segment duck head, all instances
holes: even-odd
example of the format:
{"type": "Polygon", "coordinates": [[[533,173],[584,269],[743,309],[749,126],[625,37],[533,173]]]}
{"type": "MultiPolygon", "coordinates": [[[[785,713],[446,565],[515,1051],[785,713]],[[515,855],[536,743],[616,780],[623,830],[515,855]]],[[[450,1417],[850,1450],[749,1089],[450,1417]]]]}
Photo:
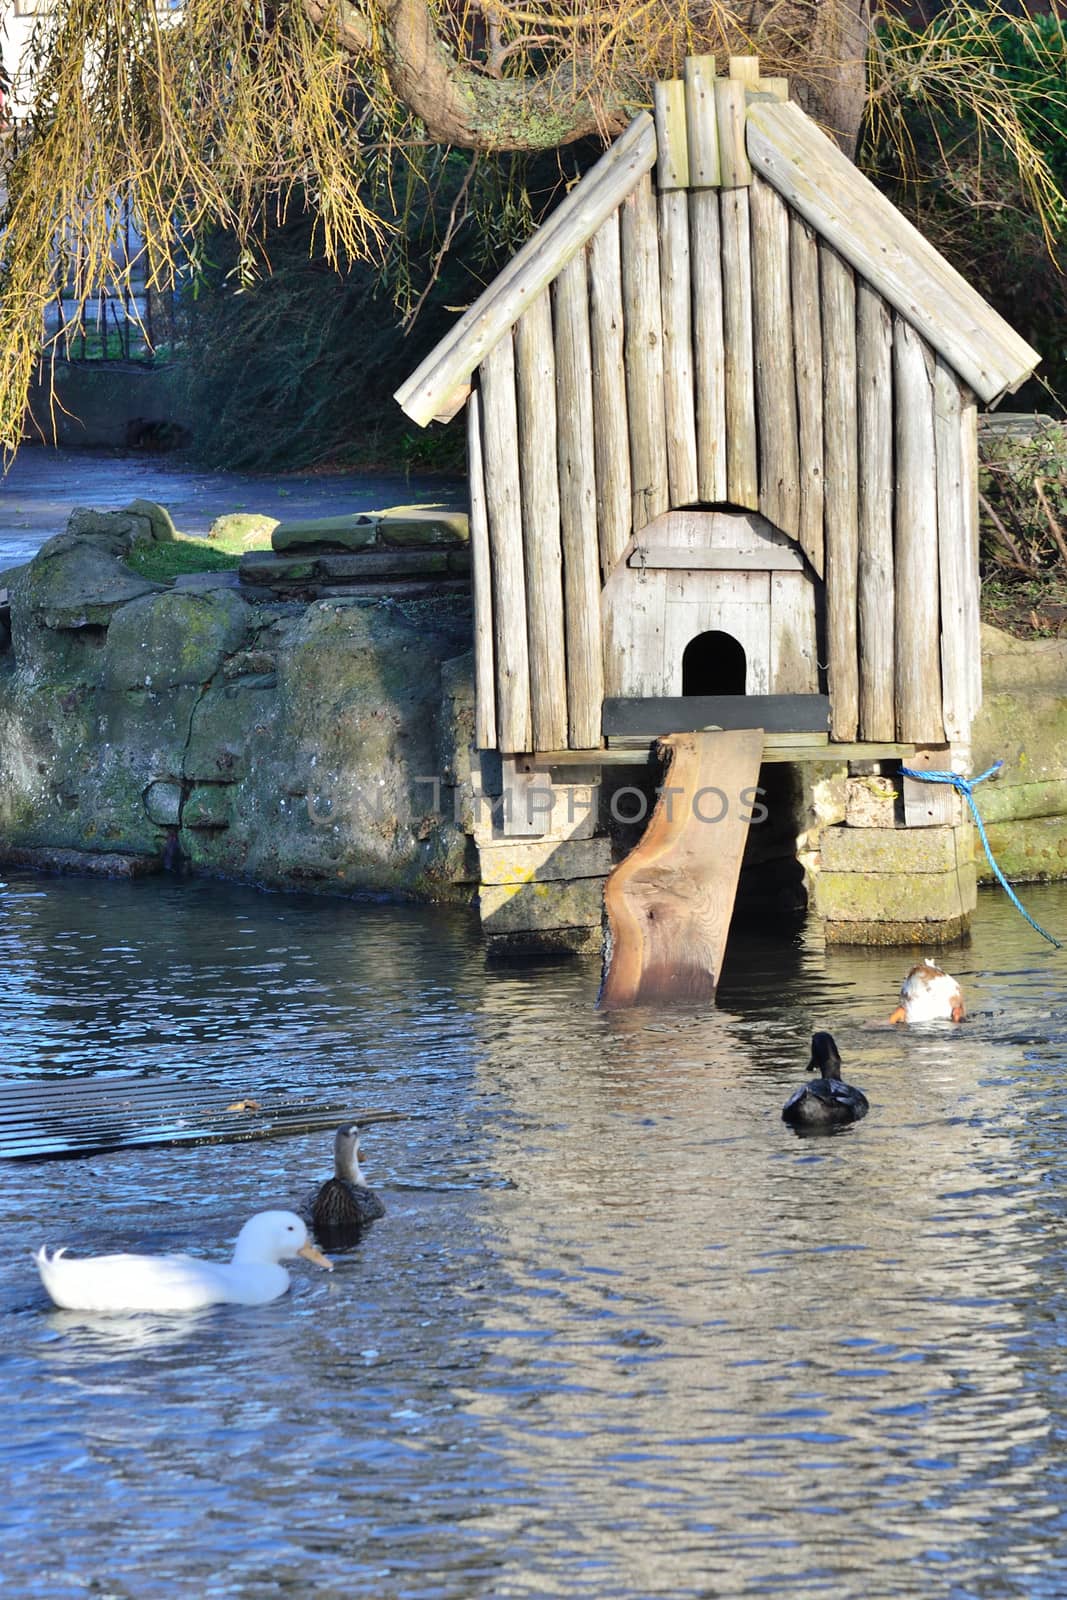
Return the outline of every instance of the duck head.
{"type": "Polygon", "coordinates": [[[306,1226],[301,1218],[293,1212],[277,1210],[258,1213],[245,1223],[237,1238],[233,1255],[233,1263],[261,1265],[265,1263],[278,1263],[298,1255],[327,1270],[332,1270],[333,1263],[310,1242],[306,1226]]]}
{"type": "Polygon", "coordinates": [[[827,1032],[822,1031],[812,1034],[811,1058],[808,1070],[814,1073],[820,1073],[824,1079],[841,1079],[841,1061],[833,1036],[827,1032]]]}

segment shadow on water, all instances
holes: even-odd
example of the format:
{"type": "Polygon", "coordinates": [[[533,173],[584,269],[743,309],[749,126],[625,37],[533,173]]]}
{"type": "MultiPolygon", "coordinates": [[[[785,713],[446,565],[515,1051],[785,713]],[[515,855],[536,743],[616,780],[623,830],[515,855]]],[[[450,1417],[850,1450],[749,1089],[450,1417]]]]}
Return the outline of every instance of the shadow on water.
{"type": "MultiPolygon", "coordinates": [[[[1063,1592],[1065,1387],[1058,1336],[1064,1315],[1065,1102],[1062,964],[997,896],[983,895],[972,944],[944,955],[968,995],[967,1024],[886,1029],[907,955],[825,949],[808,931],[738,931],[715,1008],[597,1013],[597,963],[489,968],[471,917],[435,910],[270,896],[196,881],[121,885],[17,879],[0,906],[5,1078],[61,1084],[71,1074],[201,1075],[249,1093],[264,1085],[308,1089],[410,1114],[366,1129],[363,1165],[389,1212],[337,1258],[330,1278],[297,1264],[290,1296],[264,1308],[224,1308],[188,1319],[79,1319],[49,1310],[28,1255],[37,1244],[223,1254],[247,1214],[298,1200],[332,1169],[330,1135],[5,1166],[0,1237],[4,1517],[20,1533],[5,1561],[5,1592],[45,1598],[86,1593],[231,1595],[518,1596],[1051,1597],[1063,1592]],[[829,1028],[872,1111],[842,1138],[799,1142],[779,1120],[817,1028],[829,1028]]],[[[1067,924],[1067,890],[1027,896],[1045,925],[1067,924]]]]}

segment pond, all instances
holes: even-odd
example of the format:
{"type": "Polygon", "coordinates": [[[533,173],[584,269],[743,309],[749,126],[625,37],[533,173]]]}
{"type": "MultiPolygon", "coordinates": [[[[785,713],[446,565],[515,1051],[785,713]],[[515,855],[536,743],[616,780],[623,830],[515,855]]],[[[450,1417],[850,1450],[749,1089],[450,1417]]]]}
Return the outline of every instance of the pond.
{"type": "MultiPolygon", "coordinates": [[[[482,1596],[986,1597],[1062,1595],[1067,1542],[1064,1216],[1067,1198],[1062,955],[1040,941],[998,893],[982,894],[972,945],[946,956],[972,1011],[965,1025],[882,1030],[908,958],[902,952],[826,950],[812,933],[747,932],[735,938],[716,1009],[598,1014],[595,962],[487,968],[473,918],[448,911],[267,895],[203,881],[117,884],[15,877],[0,898],[0,997],[6,1081],[125,1074],[216,1082],[234,1095],[291,1086],[406,1117],[367,1128],[364,1162],[389,1211],[327,1275],[296,1262],[290,1295],[261,1309],[224,1307],[191,1316],[87,1319],[49,1307],[30,1257],[39,1244],[225,1255],[241,1221],[262,1206],[292,1204],[330,1168],[330,1135],[1,1164],[0,1291],[4,1592],[23,1597],[328,1596],[461,1600],[482,1596]],[[829,1028],[872,1109],[866,1121],[830,1140],[798,1140],[779,1120],[816,1028],[829,1028]]],[[[1067,887],[1028,890],[1027,906],[1053,932],[1067,929],[1067,887]]]]}

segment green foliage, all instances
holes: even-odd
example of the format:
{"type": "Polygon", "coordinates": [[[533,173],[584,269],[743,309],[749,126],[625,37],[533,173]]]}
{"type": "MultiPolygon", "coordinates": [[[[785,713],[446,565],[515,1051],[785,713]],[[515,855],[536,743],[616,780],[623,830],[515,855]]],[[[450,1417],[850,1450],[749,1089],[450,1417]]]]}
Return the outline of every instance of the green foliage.
{"type": "Polygon", "coordinates": [[[926,28],[918,31],[900,18],[882,18],[872,37],[872,97],[861,157],[865,168],[930,239],[1043,356],[1041,378],[1028,384],[1015,403],[1021,408],[1048,409],[1049,395],[1067,404],[1067,326],[1063,318],[1064,282],[1058,261],[1067,243],[1067,36],[1058,17],[1011,17],[994,1],[993,5],[955,4],[944,11],[926,28]]]}
{"type": "Polygon", "coordinates": [[[1067,574],[1067,426],[1050,421],[1025,434],[990,429],[982,441],[981,510],[982,554],[986,568],[999,567],[1003,576],[1027,581],[1057,568],[1062,579],[1067,574]]]}
{"type": "Polygon", "coordinates": [[[239,554],[224,551],[201,540],[178,535],[175,540],[163,542],[141,542],[136,544],[125,559],[125,564],[144,577],[157,582],[167,582],[182,574],[227,570],[237,568],[240,560],[239,554]]]}

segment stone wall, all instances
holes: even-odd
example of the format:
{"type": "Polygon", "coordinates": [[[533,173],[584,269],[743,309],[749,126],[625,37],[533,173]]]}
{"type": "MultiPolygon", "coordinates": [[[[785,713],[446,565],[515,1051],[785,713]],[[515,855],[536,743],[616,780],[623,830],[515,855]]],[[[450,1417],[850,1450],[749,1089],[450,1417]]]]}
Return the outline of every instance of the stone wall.
{"type": "Polygon", "coordinates": [[[478,876],[474,847],[455,820],[454,789],[462,781],[473,724],[469,600],[458,594],[415,600],[375,595],[287,603],[262,594],[254,604],[235,574],[197,575],[164,587],[135,574],[123,561],[135,540],[154,537],[148,514],[76,512],[66,533],[49,541],[27,567],[0,577],[9,594],[9,639],[0,656],[0,853],[9,860],[64,864],[60,851],[100,852],[118,872],[169,864],[268,885],[470,900],[478,876]]]}

